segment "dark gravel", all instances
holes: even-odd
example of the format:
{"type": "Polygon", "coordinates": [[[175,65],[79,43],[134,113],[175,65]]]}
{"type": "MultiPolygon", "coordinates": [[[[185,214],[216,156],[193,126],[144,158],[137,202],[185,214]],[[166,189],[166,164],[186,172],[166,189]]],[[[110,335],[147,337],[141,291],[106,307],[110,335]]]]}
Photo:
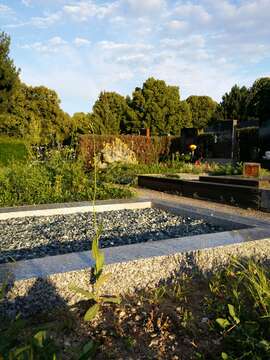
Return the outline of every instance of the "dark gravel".
{"type": "MultiPolygon", "coordinates": [[[[78,214],[43,217],[30,217],[0,221],[0,263],[47,256],[81,251],[90,249],[91,245],[91,240],[94,234],[93,219],[93,214],[89,213],[76,213],[78,214]]],[[[96,214],[98,223],[103,225],[102,235],[100,241],[100,246],[105,247],[116,246],[149,241],[154,241],[166,239],[174,237],[179,237],[203,234],[224,231],[228,229],[207,223],[203,220],[199,220],[188,217],[183,217],[158,209],[149,208],[140,210],[125,210],[105,212],[96,214]]]]}

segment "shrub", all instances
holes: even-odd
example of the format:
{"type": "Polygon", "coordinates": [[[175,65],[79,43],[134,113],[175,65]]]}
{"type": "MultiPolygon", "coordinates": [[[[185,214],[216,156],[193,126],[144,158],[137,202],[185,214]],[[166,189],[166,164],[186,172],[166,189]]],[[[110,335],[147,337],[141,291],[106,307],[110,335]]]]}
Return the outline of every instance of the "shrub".
{"type": "Polygon", "coordinates": [[[27,148],[23,140],[7,137],[0,137],[0,166],[1,164],[4,166],[8,165],[11,161],[25,161],[27,158],[27,148]]]}
{"type": "MultiPolygon", "coordinates": [[[[26,164],[18,162],[13,162],[7,167],[1,169],[0,174],[0,206],[13,206],[29,204],[37,204],[72,201],[92,200],[94,191],[94,182],[93,175],[86,172],[82,160],[73,161],[61,160],[60,154],[54,154],[48,162],[40,163],[33,163],[26,164]]],[[[97,199],[124,198],[132,197],[132,193],[129,189],[124,189],[103,183],[99,181],[97,185],[97,199]]]]}
{"type": "Polygon", "coordinates": [[[90,135],[85,135],[81,137],[80,143],[80,147],[83,158],[88,167],[92,167],[95,150],[97,154],[103,149],[106,143],[110,144],[115,141],[116,138],[118,138],[123,142],[128,145],[129,149],[135,153],[137,161],[142,164],[151,164],[156,163],[160,160],[164,159],[168,159],[172,153],[178,150],[179,152],[180,142],[180,137],[169,137],[165,136],[161,137],[153,137],[149,138],[145,136],[123,135],[116,136],[90,135]]]}

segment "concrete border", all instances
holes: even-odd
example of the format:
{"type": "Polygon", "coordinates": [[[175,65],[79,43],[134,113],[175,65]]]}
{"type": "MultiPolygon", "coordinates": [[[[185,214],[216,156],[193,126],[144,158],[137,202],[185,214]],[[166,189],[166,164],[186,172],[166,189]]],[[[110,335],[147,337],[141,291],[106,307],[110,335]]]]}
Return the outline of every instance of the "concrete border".
{"type": "Polygon", "coordinates": [[[58,215],[64,215],[77,213],[94,212],[92,211],[100,212],[116,210],[131,209],[140,209],[147,208],[151,207],[151,201],[144,199],[130,200],[124,199],[119,200],[112,200],[96,201],[95,205],[91,202],[66,203],[58,204],[49,204],[39,205],[25,206],[10,208],[0,208],[0,220],[6,220],[11,218],[30,217],[34,217],[58,215]]]}
{"type": "MultiPolygon", "coordinates": [[[[103,249],[106,257],[106,264],[114,264],[155,257],[166,256],[193,251],[243,243],[251,241],[270,239],[270,223],[266,221],[214,211],[162,200],[155,200],[149,201],[141,199],[137,201],[121,202],[106,202],[106,204],[97,204],[95,207],[101,211],[123,208],[144,208],[150,206],[160,208],[180,214],[197,218],[202,217],[208,221],[222,226],[227,225],[230,231],[194,236],[189,236],[116,247],[107,248],[103,249]]],[[[14,263],[0,264],[0,282],[7,274],[11,274],[13,279],[17,280],[21,280],[44,277],[59,273],[66,273],[72,271],[79,271],[85,269],[89,269],[93,264],[91,260],[89,251],[80,252],[21,261],[14,263]]],[[[89,207],[88,203],[86,206],[71,206],[66,209],[74,211],[79,208],[85,211],[92,211],[94,207],[89,207]]],[[[52,209],[32,209],[38,214],[42,211],[52,210],[52,209]]],[[[53,209],[60,210],[67,211],[63,207],[57,207],[53,209]]],[[[29,209],[25,212],[29,215],[29,209]]],[[[20,210],[17,214],[22,214],[20,210]]],[[[15,214],[10,212],[5,214],[15,214]]]]}

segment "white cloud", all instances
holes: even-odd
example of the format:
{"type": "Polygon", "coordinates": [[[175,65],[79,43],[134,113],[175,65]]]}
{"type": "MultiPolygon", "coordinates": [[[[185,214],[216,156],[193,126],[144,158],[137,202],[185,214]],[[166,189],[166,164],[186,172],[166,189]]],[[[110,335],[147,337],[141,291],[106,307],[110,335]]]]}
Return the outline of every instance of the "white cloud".
{"type": "Polygon", "coordinates": [[[22,4],[28,7],[29,6],[31,5],[31,0],[21,0],[22,4]]]}
{"type": "Polygon", "coordinates": [[[174,16],[178,15],[181,19],[185,19],[189,18],[190,20],[195,21],[199,23],[208,23],[211,19],[211,15],[205,10],[203,6],[194,4],[190,3],[181,3],[176,6],[173,10],[173,14],[174,16]]]}
{"type": "Polygon", "coordinates": [[[147,14],[159,11],[166,8],[166,1],[164,0],[126,0],[127,3],[132,11],[136,13],[147,14]]]}
{"type": "Polygon", "coordinates": [[[26,49],[30,49],[46,54],[57,53],[61,51],[67,46],[67,42],[60,37],[59,36],[55,36],[47,41],[41,42],[36,42],[31,44],[27,44],[20,47],[26,49]]]}
{"type": "Polygon", "coordinates": [[[98,43],[98,44],[102,49],[107,50],[125,50],[123,51],[131,50],[135,51],[140,50],[150,50],[154,47],[153,46],[149,44],[139,43],[119,43],[111,41],[107,41],[105,40],[98,43]]]}
{"type": "Polygon", "coordinates": [[[81,22],[86,21],[90,18],[92,18],[96,17],[100,19],[104,19],[103,18],[112,14],[118,6],[118,2],[117,1],[100,5],[93,1],[81,1],[77,3],[70,5],[66,5],[63,7],[63,11],[77,21],[81,22]]]}
{"type": "Polygon", "coordinates": [[[168,28],[172,30],[179,30],[186,29],[188,25],[189,24],[185,21],[176,20],[172,20],[167,23],[168,28]]]}
{"type": "Polygon", "coordinates": [[[13,9],[12,9],[8,6],[4,4],[0,4],[0,16],[9,16],[13,14],[14,13],[13,9]]]}
{"type": "Polygon", "coordinates": [[[30,20],[23,22],[18,22],[6,25],[7,28],[18,28],[26,26],[41,28],[46,28],[50,27],[56,23],[61,20],[62,15],[60,11],[55,13],[50,14],[43,16],[39,16],[31,17],[30,20]]]}
{"type": "Polygon", "coordinates": [[[137,54],[125,55],[117,57],[116,60],[117,63],[130,64],[136,64],[136,65],[141,63],[145,65],[147,63],[151,63],[151,58],[143,53],[139,53],[137,54]]]}
{"type": "Polygon", "coordinates": [[[205,41],[204,36],[196,34],[198,35],[193,35],[183,38],[185,39],[178,40],[174,38],[169,38],[161,39],[160,43],[162,47],[176,49],[190,48],[194,50],[195,52],[196,48],[201,48],[205,47],[205,41]]]}
{"type": "Polygon", "coordinates": [[[73,42],[75,45],[79,47],[83,46],[87,46],[91,44],[91,43],[92,42],[87,39],[79,37],[76,37],[73,42]]]}
{"type": "Polygon", "coordinates": [[[30,21],[29,20],[29,25],[32,25],[36,27],[45,28],[50,26],[54,24],[61,19],[61,13],[59,12],[55,13],[53,13],[43,17],[32,17],[30,21]]]}

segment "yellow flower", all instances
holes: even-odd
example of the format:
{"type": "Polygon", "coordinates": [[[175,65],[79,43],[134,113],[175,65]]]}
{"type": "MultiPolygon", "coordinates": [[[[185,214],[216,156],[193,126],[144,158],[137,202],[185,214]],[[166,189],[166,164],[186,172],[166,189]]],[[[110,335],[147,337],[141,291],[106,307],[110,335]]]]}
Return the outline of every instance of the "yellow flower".
{"type": "Polygon", "coordinates": [[[195,151],[197,147],[195,144],[191,144],[189,147],[191,151],[195,151]]]}

